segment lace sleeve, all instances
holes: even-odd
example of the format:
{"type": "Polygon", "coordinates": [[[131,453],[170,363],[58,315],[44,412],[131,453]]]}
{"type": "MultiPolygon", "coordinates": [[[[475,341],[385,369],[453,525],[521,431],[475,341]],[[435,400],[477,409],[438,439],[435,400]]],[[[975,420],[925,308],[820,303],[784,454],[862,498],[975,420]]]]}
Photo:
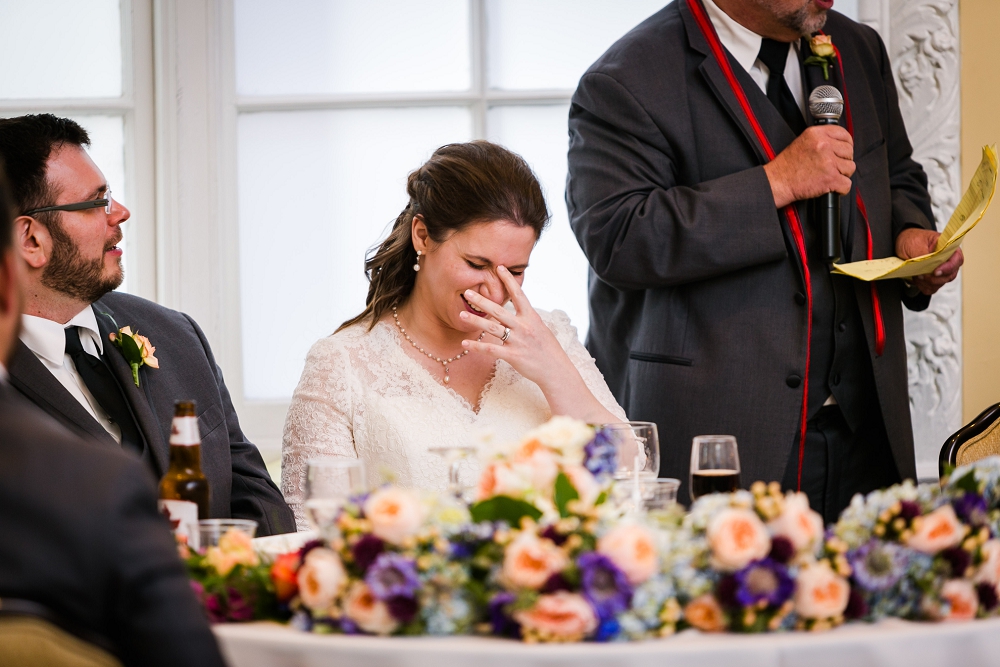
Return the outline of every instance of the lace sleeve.
{"type": "Polygon", "coordinates": [[[595,362],[587,350],[579,340],[576,327],[572,325],[567,314],[560,310],[554,310],[549,313],[539,312],[543,319],[556,336],[557,339],[581,375],[585,383],[597,400],[609,411],[623,421],[627,419],[625,412],[619,405],[614,397],[595,362]]]}
{"type": "Polygon", "coordinates": [[[285,500],[294,512],[298,529],[303,530],[310,528],[303,507],[308,459],[322,456],[337,456],[357,458],[352,427],[352,407],[351,372],[347,351],[331,336],[315,343],[307,356],[302,376],[292,398],[283,430],[281,482],[285,500]]]}

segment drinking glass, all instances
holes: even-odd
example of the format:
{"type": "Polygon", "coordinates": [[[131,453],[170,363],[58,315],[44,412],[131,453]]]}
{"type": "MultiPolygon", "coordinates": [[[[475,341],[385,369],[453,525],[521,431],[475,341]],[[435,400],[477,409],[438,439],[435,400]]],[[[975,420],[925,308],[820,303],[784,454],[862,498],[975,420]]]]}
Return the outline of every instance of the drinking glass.
{"type": "Polygon", "coordinates": [[[633,480],[638,472],[638,480],[657,479],[659,472],[660,457],[658,436],[656,424],[649,422],[630,421],[626,422],[604,424],[598,428],[607,433],[616,450],[616,468],[614,474],[615,480],[633,480]]]}
{"type": "Polygon", "coordinates": [[[693,441],[690,465],[691,477],[690,494],[693,500],[707,494],[731,492],[740,488],[740,466],[736,438],[729,435],[708,435],[706,436],[696,436],[693,441]]]}
{"type": "Polygon", "coordinates": [[[681,484],[680,480],[673,478],[659,478],[654,480],[644,480],[641,491],[643,509],[647,512],[666,510],[676,504],[678,491],[681,484]]]}
{"type": "Polygon", "coordinates": [[[305,507],[310,523],[323,537],[330,538],[329,532],[334,525],[339,511],[350,498],[364,493],[367,489],[367,485],[363,460],[338,457],[326,457],[308,460],[305,507]]]}
{"type": "Polygon", "coordinates": [[[457,498],[461,499],[465,491],[465,487],[461,481],[460,476],[460,465],[462,460],[477,453],[477,448],[470,445],[463,446],[437,446],[428,448],[429,451],[442,457],[442,458],[448,466],[449,478],[449,492],[457,498]]]}
{"type": "Polygon", "coordinates": [[[235,530],[246,534],[250,539],[254,538],[258,523],[252,520],[238,519],[208,519],[199,521],[199,530],[200,536],[199,548],[202,550],[212,547],[218,546],[220,539],[230,531],[235,530]]]}

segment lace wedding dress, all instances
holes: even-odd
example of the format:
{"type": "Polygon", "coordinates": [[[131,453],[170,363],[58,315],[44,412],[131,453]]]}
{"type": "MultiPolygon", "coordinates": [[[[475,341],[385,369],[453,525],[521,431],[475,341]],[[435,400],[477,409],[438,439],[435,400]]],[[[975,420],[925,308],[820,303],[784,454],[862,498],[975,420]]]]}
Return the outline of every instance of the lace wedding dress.
{"type": "MultiPolygon", "coordinates": [[[[370,487],[389,479],[400,485],[428,489],[447,489],[447,465],[441,457],[428,451],[429,447],[478,445],[488,441],[500,443],[514,442],[529,430],[552,417],[540,388],[499,359],[494,376],[483,390],[477,410],[459,394],[439,382],[402,349],[403,340],[391,323],[380,322],[368,333],[366,324],[355,325],[315,343],[309,352],[301,379],[294,393],[284,427],[282,454],[282,489],[301,530],[308,526],[302,506],[308,459],[324,456],[358,457],[364,460],[370,487]]],[[[590,391],[610,411],[624,421],[625,417],[564,311],[538,311],[581,374],[590,391]]],[[[478,470],[478,463],[464,460],[463,481],[472,483],[478,470]]]]}

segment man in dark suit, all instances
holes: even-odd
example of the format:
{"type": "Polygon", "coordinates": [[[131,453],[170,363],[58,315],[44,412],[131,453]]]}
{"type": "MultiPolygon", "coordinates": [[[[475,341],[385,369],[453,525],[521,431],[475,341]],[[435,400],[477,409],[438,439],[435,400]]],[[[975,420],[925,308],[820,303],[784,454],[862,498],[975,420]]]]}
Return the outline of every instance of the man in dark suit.
{"type": "Polygon", "coordinates": [[[6,185],[0,173],[0,537],[0,610],[50,614],[75,634],[113,652],[125,665],[146,666],[202,665],[212,667],[224,664],[203,612],[193,594],[166,520],[157,511],[154,483],[147,468],[135,458],[98,443],[85,441],[59,425],[8,385],[4,367],[17,340],[22,301],[21,258],[14,248],[6,185]]]}
{"type": "Polygon", "coordinates": [[[830,0],[677,0],[638,26],[609,49],[581,79],[570,110],[569,176],[566,195],[572,227],[591,264],[591,323],[587,345],[629,417],[660,424],[662,474],[687,479],[692,436],[728,432],[738,437],[743,483],[779,479],[786,488],[801,488],[828,521],[856,494],[915,476],[901,305],[921,311],[938,288],[955,277],[963,259],[957,254],[933,275],[869,284],[833,275],[819,253],[819,222],[808,217],[808,201],[830,191],[841,193],[843,261],[926,254],[937,240],[923,169],[912,159],[885,48],[876,32],[829,10],[830,0]],[[839,125],[807,127],[806,98],[821,83],[835,86],[849,97],[853,136],[845,113],[839,125]],[[824,26],[842,57],[826,59],[829,80],[823,74],[823,47],[807,38],[824,26]]]}
{"type": "Polygon", "coordinates": [[[159,479],[169,463],[169,433],[176,399],[194,399],[199,413],[203,470],[210,482],[210,516],[257,520],[259,536],[295,531],[294,518],[266,470],[257,448],[245,438],[220,371],[203,332],[189,316],[134,296],[112,292],[122,282],[120,225],[129,218],[129,210],[113,199],[104,176],[83,148],[90,144],[86,131],[73,121],[46,114],[0,120],[0,157],[6,161],[15,204],[15,242],[26,264],[27,301],[20,342],[15,346],[9,368],[11,384],[31,401],[75,432],[96,440],[113,449],[124,449],[142,458],[159,479]],[[155,348],[154,362],[140,366],[136,374],[119,348],[108,337],[121,326],[146,337],[155,348]]]}

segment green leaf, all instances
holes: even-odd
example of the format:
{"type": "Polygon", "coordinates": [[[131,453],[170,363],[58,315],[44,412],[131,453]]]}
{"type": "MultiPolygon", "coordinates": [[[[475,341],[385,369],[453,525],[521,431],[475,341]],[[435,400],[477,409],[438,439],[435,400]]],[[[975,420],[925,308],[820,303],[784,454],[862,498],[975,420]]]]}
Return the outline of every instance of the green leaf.
{"type": "Polygon", "coordinates": [[[595,507],[601,505],[608,500],[608,494],[606,491],[602,491],[598,496],[594,503],[595,507]]]}
{"type": "Polygon", "coordinates": [[[131,364],[141,364],[143,360],[140,348],[136,343],[131,336],[123,335],[119,333],[117,337],[121,342],[121,348],[126,359],[131,364]]]}
{"type": "Polygon", "coordinates": [[[968,472],[958,480],[953,483],[953,486],[970,493],[978,493],[979,491],[978,484],[975,478],[975,470],[973,469],[968,472]]]}
{"type": "Polygon", "coordinates": [[[536,521],[543,513],[531,504],[524,501],[500,495],[475,504],[470,507],[470,512],[472,520],[477,523],[491,521],[506,521],[511,527],[518,527],[522,518],[527,516],[536,521]]]}
{"type": "Polygon", "coordinates": [[[562,518],[569,516],[569,512],[567,508],[569,501],[580,498],[579,494],[565,473],[560,472],[555,480],[554,500],[562,518]]]}

